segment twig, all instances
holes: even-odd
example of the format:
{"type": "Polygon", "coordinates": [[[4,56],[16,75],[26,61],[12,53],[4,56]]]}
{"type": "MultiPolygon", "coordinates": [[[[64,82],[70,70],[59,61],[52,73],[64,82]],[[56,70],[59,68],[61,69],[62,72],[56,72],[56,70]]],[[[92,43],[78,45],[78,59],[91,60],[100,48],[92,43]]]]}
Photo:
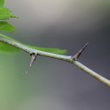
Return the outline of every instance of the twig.
{"type": "MultiPolygon", "coordinates": [[[[99,81],[109,87],[110,87],[110,80],[97,73],[81,63],[73,58],[72,56],[60,55],[47,52],[42,51],[35,49],[34,49],[23,44],[17,41],[12,39],[13,40],[8,39],[8,37],[2,34],[0,34],[0,41],[13,46],[17,48],[19,48],[24,51],[30,54],[32,54],[32,53],[47,57],[54,58],[56,59],[65,61],[73,64],[83,71],[85,72],[99,81]]],[[[84,46],[82,50],[86,49],[85,48],[85,46],[84,46]]],[[[78,58],[80,56],[78,53],[78,58]]],[[[81,52],[82,54],[82,51],[81,52]]],[[[33,61],[32,62],[33,64],[33,61]]]]}

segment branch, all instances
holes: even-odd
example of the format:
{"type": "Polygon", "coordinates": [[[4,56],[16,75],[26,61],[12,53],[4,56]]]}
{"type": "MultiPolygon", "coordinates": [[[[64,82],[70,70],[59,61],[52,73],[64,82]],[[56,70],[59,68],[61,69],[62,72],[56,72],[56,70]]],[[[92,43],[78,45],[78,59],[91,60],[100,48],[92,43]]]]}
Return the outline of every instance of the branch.
{"type": "Polygon", "coordinates": [[[48,52],[42,51],[35,49],[34,49],[23,44],[15,40],[11,39],[11,40],[6,36],[2,34],[0,34],[0,41],[6,43],[4,44],[8,44],[12,46],[20,49],[30,54],[31,56],[32,54],[32,60],[30,64],[30,67],[35,60],[36,59],[36,55],[38,55],[52,58],[65,61],[75,65],[76,66],[80,69],[96,79],[97,80],[109,87],[110,87],[110,80],[97,73],[86,66],[78,61],[77,61],[79,57],[85,49],[86,46],[87,48],[87,44],[77,53],[73,56],[62,55],[50,53],[48,52]]]}

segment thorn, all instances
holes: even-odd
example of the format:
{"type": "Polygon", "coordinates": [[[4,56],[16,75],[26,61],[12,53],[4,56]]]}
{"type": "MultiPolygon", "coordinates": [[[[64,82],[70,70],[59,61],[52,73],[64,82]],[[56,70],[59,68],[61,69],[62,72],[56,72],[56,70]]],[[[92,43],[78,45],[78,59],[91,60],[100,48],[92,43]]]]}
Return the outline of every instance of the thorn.
{"type": "Polygon", "coordinates": [[[77,59],[78,61],[78,59],[87,47],[88,45],[88,41],[76,54],[71,58],[76,61],[77,59]]]}
{"type": "Polygon", "coordinates": [[[26,74],[28,73],[30,68],[31,68],[33,64],[36,60],[36,58],[38,54],[32,53],[31,55],[30,53],[31,59],[28,70],[27,69],[26,74]]]}
{"type": "Polygon", "coordinates": [[[33,64],[36,60],[37,54],[33,53],[29,55],[31,55],[31,60],[29,66],[31,68],[33,64]]]}

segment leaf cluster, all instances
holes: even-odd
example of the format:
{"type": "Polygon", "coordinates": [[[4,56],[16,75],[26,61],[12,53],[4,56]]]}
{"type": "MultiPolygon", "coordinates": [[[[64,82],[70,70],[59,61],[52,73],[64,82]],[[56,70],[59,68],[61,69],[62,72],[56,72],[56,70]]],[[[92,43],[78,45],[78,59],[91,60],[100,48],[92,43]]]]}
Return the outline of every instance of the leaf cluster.
{"type": "Polygon", "coordinates": [[[11,24],[10,25],[9,21],[11,18],[16,18],[16,17],[9,9],[5,7],[5,0],[0,0],[0,31],[5,31],[10,32],[15,31],[15,27],[11,24]]]}

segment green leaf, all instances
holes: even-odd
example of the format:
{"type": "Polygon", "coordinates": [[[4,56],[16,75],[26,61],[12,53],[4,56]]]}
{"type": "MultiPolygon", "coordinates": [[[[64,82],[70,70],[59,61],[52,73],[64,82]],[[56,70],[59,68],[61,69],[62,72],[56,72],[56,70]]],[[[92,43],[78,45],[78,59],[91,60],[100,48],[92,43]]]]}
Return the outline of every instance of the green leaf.
{"type": "Polygon", "coordinates": [[[11,18],[16,18],[16,16],[12,14],[12,13],[8,8],[0,7],[0,20],[7,20],[11,18]]]}
{"type": "MultiPolygon", "coordinates": [[[[56,48],[44,48],[36,46],[32,46],[26,45],[17,41],[10,37],[6,36],[2,34],[0,34],[0,40],[1,38],[4,42],[4,39],[6,41],[7,40],[11,42],[13,43],[11,44],[16,43],[20,45],[23,45],[30,48],[42,51],[47,52],[53,53],[56,54],[66,54],[67,52],[67,50],[64,50],[56,48]]],[[[1,43],[0,45],[0,50],[3,52],[4,51],[8,52],[12,52],[17,50],[21,50],[13,46],[8,45],[10,44],[1,43]],[[9,47],[8,48],[8,46],[9,46],[9,47]]]]}
{"type": "Polygon", "coordinates": [[[0,7],[3,7],[5,3],[5,0],[0,0],[0,7]]]}
{"type": "Polygon", "coordinates": [[[3,21],[0,21],[0,30],[4,31],[11,32],[15,31],[15,27],[7,22],[3,21]]]}
{"type": "Polygon", "coordinates": [[[64,49],[54,48],[46,48],[36,47],[36,49],[43,51],[52,53],[57,54],[66,54],[67,52],[68,51],[64,49]]]}
{"type": "Polygon", "coordinates": [[[34,46],[28,46],[34,49],[36,49],[42,51],[48,52],[56,54],[66,54],[67,52],[68,51],[64,49],[52,48],[46,48],[34,46]]]}

